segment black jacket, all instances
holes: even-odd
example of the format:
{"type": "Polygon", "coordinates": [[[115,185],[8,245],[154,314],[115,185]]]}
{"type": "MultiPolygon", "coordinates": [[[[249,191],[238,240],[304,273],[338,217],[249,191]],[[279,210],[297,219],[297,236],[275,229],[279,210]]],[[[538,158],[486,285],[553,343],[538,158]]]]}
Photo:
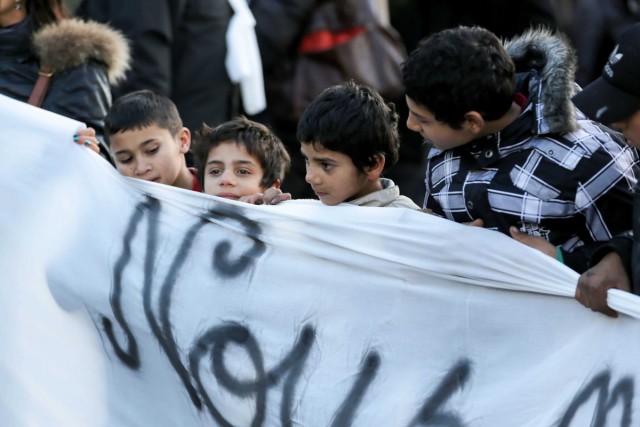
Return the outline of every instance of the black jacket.
{"type": "MultiPolygon", "coordinates": [[[[102,24],[85,22],[73,19],[68,19],[48,25],[33,33],[31,29],[31,20],[28,18],[11,27],[0,29],[0,93],[21,101],[27,102],[38,77],[40,63],[46,63],[54,72],[49,89],[41,107],[46,110],[78,120],[95,129],[99,136],[103,133],[104,118],[111,104],[110,84],[114,84],[123,77],[129,61],[129,50],[125,39],[117,32],[102,24]]],[[[107,153],[106,147],[102,147],[103,154],[107,153]]]]}
{"type": "Polygon", "coordinates": [[[114,98],[134,90],[150,89],[170,98],[174,101],[186,126],[194,131],[200,128],[203,122],[212,125],[216,125],[238,113],[238,91],[227,75],[225,66],[226,48],[226,32],[232,12],[227,0],[84,0],[75,12],[80,16],[101,22],[105,22],[122,31],[131,42],[133,60],[131,69],[123,83],[113,89],[114,98]]]}

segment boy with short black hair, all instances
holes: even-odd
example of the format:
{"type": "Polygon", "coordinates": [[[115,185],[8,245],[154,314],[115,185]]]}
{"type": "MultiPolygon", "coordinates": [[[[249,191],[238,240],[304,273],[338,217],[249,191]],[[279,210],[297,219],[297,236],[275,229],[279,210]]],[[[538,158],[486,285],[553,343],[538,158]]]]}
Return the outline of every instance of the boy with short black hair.
{"type": "Polygon", "coordinates": [[[260,204],[262,193],[270,187],[279,188],[290,165],[290,158],[282,141],[265,125],[252,121],[241,115],[214,128],[205,125],[197,134],[192,148],[198,167],[198,178],[204,192],[208,194],[240,201],[260,204]]]}
{"type": "Polygon", "coordinates": [[[570,99],[574,92],[575,57],[569,43],[565,39],[546,30],[531,30],[503,45],[493,33],[478,27],[459,27],[437,33],[424,40],[403,65],[403,76],[409,113],[407,127],[420,134],[432,147],[428,155],[425,207],[454,221],[463,223],[481,219],[486,227],[516,236],[520,234],[543,237],[550,245],[555,255],[576,271],[584,271],[595,242],[604,241],[631,227],[631,189],[638,179],[637,154],[624,145],[618,134],[576,115],[570,99]]]}
{"type": "MultiPolygon", "coordinates": [[[[398,126],[398,116],[392,104],[387,105],[378,93],[367,86],[349,81],[324,90],[305,110],[298,123],[297,136],[306,165],[306,180],[322,203],[329,205],[347,203],[359,206],[378,207],[399,207],[420,209],[410,198],[401,195],[398,187],[389,179],[381,178],[382,174],[398,160],[399,141],[398,126]]],[[[273,204],[285,199],[285,195],[277,194],[272,201],[270,193],[264,202],[273,204]]]]}
{"type": "Polygon", "coordinates": [[[191,133],[183,124],[175,104],[168,98],[148,90],[141,90],[130,93],[119,98],[114,102],[105,118],[105,139],[112,151],[117,169],[122,175],[196,191],[200,191],[195,169],[187,167],[185,156],[191,146],[191,133]]]}

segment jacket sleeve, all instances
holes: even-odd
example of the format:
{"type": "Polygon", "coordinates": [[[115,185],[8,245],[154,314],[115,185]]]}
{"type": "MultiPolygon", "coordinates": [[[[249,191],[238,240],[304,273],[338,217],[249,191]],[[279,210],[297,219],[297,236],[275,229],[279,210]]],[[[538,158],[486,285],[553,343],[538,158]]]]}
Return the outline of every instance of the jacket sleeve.
{"type": "Polygon", "coordinates": [[[43,104],[43,108],[85,123],[86,125],[94,128],[99,135],[104,134],[104,118],[111,103],[110,88],[105,65],[95,62],[88,62],[79,66],[68,69],[56,74],[43,104]]]}
{"type": "Polygon", "coordinates": [[[597,242],[581,246],[570,252],[562,250],[564,262],[564,264],[576,271],[582,273],[599,263],[605,255],[611,252],[616,252],[620,257],[627,273],[631,278],[631,256],[633,239],[631,233],[625,233],[606,242],[597,242]]]}
{"type": "MultiPolygon", "coordinates": [[[[111,104],[111,95],[109,82],[107,74],[106,65],[91,60],[79,66],[68,69],[54,75],[55,85],[53,81],[42,106],[45,109],[82,122],[95,129],[98,138],[102,143],[104,132],[104,119],[111,104]]],[[[101,144],[101,155],[113,164],[112,156],[106,145],[101,144]]]]}
{"type": "Polygon", "coordinates": [[[632,256],[633,234],[629,232],[622,235],[614,237],[613,239],[603,245],[595,251],[591,259],[590,266],[593,266],[600,262],[604,256],[611,252],[616,252],[620,257],[630,278],[631,276],[632,256]]]}
{"type": "Polygon", "coordinates": [[[565,264],[580,273],[591,267],[593,258],[606,246],[613,236],[621,236],[633,228],[633,186],[640,175],[638,152],[633,148],[628,146],[620,135],[601,125],[591,122],[583,128],[592,130],[593,135],[598,138],[598,143],[593,140],[588,151],[588,155],[583,156],[573,171],[572,177],[567,176],[562,178],[574,188],[573,201],[576,212],[575,221],[585,221],[578,229],[582,241],[587,243],[574,249],[565,258],[565,264]],[[601,130],[599,134],[595,129],[601,130]]]}

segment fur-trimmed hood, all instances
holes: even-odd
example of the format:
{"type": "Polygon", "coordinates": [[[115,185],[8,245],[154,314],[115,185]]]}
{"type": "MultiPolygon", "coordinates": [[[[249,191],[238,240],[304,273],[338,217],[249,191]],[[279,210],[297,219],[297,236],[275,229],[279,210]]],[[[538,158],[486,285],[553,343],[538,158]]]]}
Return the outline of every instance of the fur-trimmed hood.
{"type": "Polygon", "coordinates": [[[112,85],[123,79],[130,66],[130,54],[128,42],[122,34],[107,25],[95,22],[88,22],[78,19],[66,19],[45,26],[34,34],[33,41],[35,52],[40,57],[41,64],[49,66],[54,73],[72,67],[78,66],[90,59],[102,62],[107,65],[109,81],[112,85]]]}
{"type": "Polygon", "coordinates": [[[515,63],[517,72],[525,72],[534,69],[538,72],[542,83],[538,101],[542,104],[542,114],[550,131],[556,133],[563,133],[575,130],[577,125],[575,108],[571,100],[576,91],[576,86],[574,82],[577,65],[577,59],[575,53],[566,37],[546,29],[532,29],[504,43],[507,51],[515,63]]]}

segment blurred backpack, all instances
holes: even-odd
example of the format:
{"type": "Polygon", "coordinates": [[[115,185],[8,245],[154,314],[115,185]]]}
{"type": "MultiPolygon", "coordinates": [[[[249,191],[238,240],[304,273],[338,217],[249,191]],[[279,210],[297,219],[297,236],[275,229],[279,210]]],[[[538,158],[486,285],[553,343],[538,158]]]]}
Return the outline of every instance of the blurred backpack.
{"type": "Polygon", "coordinates": [[[402,80],[401,63],[407,58],[406,50],[400,37],[394,29],[383,24],[374,13],[370,0],[329,0],[319,4],[312,13],[297,50],[297,54],[294,59],[292,77],[284,80],[280,83],[277,105],[269,105],[277,116],[297,120],[312,100],[326,88],[351,79],[374,88],[387,100],[396,100],[404,94],[402,80]]]}

